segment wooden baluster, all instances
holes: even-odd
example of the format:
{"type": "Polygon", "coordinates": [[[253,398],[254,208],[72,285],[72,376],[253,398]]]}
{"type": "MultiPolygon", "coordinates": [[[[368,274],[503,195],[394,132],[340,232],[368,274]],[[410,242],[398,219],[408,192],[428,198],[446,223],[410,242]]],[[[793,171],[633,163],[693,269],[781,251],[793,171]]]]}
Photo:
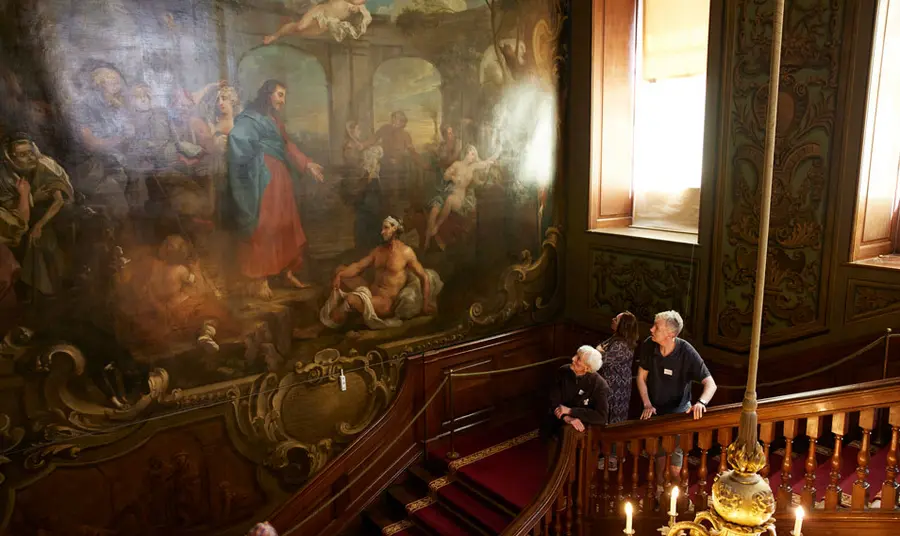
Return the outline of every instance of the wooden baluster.
{"type": "Polygon", "coordinates": [[[807,512],[811,511],[814,506],[816,499],[816,493],[815,484],[817,464],[816,455],[816,449],[817,441],[820,436],[821,421],[821,417],[809,417],[807,420],[806,433],[809,440],[809,445],[805,467],[805,483],[801,495],[801,504],[807,512]]]}
{"type": "MultiPolygon", "coordinates": [[[[682,464],[680,472],[680,487],[681,489],[679,494],[682,504],[689,505],[689,498],[688,494],[689,488],[689,472],[688,455],[693,447],[693,433],[687,432],[681,434],[680,438],[679,445],[683,452],[682,460],[682,464]]],[[[684,511],[684,508],[679,508],[679,510],[684,511]]]]}
{"type": "Polygon", "coordinates": [[[656,463],[655,458],[657,452],[659,448],[659,440],[655,437],[646,439],[645,446],[649,455],[650,461],[648,465],[647,480],[647,489],[643,509],[644,512],[652,512],[655,506],[656,498],[656,480],[655,467],[656,463]]]}
{"type": "Polygon", "coordinates": [[[868,506],[869,498],[869,489],[870,485],[867,481],[867,477],[869,472],[868,466],[870,459],[869,449],[871,432],[874,427],[874,421],[875,409],[867,409],[860,412],[859,424],[862,429],[862,439],[860,448],[857,459],[858,465],[856,470],[857,478],[853,485],[851,500],[851,510],[863,510],[868,506]]]}
{"type": "Polygon", "coordinates": [[[552,520],[552,516],[553,508],[550,508],[543,517],[542,522],[542,530],[543,534],[549,536],[551,532],[552,520]]]}
{"type": "Polygon", "coordinates": [[[759,438],[763,445],[764,453],[766,462],[764,467],[760,470],[759,474],[764,478],[768,479],[771,470],[770,459],[770,448],[771,444],[774,440],[775,427],[773,422],[761,423],[760,426],[759,438]]]}
{"type": "Polygon", "coordinates": [[[840,504],[843,491],[839,485],[841,477],[841,461],[842,441],[848,430],[848,422],[846,413],[832,415],[832,431],[835,435],[834,444],[834,448],[831,460],[830,482],[826,489],[825,498],[825,511],[836,511],[840,504]]]}
{"type": "Polygon", "coordinates": [[[566,496],[565,501],[565,532],[566,536],[572,535],[573,531],[573,513],[574,501],[573,494],[575,487],[574,485],[576,476],[577,464],[575,470],[570,470],[565,487],[566,496]]]}
{"type": "Polygon", "coordinates": [[[630,451],[633,461],[632,482],[629,497],[633,501],[636,506],[639,502],[640,498],[638,494],[639,480],[639,461],[641,453],[641,440],[635,439],[630,442],[630,451]]]}
{"type": "Polygon", "coordinates": [[[611,488],[609,480],[609,463],[612,447],[612,442],[605,441],[603,445],[604,453],[604,463],[602,489],[601,498],[602,504],[600,507],[600,513],[606,515],[613,512],[613,499],[614,495],[611,491],[611,488]]]}
{"type": "Polygon", "coordinates": [[[797,420],[788,420],[784,422],[784,435],[786,442],[785,449],[785,453],[782,465],[782,481],[779,487],[777,495],[777,508],[781,511],[785,511],[792,505],[792,487],[791,483],[792,473],[792,456],[793,440],[796,436],[797,426],[797,420]]]}
{"type": "Polygon", "coordinates": [[[587,495],[587,487],[588,475],[594,473],[596,464],[588,465],[597,458],[590,446],[591,443],[587,440],[588,432],[581,438],[578,463],[579,473],[576,480],[575,511],[576,536],[583,536],[584,532],[585,503],[585,499],[587,495]]]}
{"type": "Polygon", "coordinates": [[[565,500],[564,495],[564,489],[560,491],[556,501],[554,516],[554,527],[553,531],[556,536],[561,536],[563,527],[562,522],[562,516],[564,505],[565,500]]]}
{"type": "Polygon", "coordinates": [[[882,487],[882,499],[881,508],[891,510],[897,507],[898,491],[899,485],[896,480],[899,471],[898,466],[898,432],[900,432],[900,406],[890,407],[889,414],[889,422],[892,431],[891,435],[890,448],[887,458],[886,477],[882,487]]]}
{"type": "Polygon", "coordinates": [[[707,461],[707,453],[712,444],[712,431],[703,431],[698,433],[698,446],[701,452],[700,465],[698,471],[698,483],[699,491],[698,495],[695,499],[695,511],[705,511],[708,507],[708,497],[709,493],[707,479],[708,474],[707,461]]]}
{"type": "Polygon", "coordinates": [[[717,472],[720,475],[728,470],[726,453],[727,447],[731,444],[733,436],[733,431],[731,427],[726,427],[717,431],[717,441],[721,447],[720,460],[717,472]]]}
{"type": "Polygon", "coordinates": [[[664,471],[664,493],[668,496],[672,485],[672,476],[670,468],[671,462],[671,456],[675,449],[675,436],[667,436],[663,438],[662,443],[665,454],[664,471]]]}
{"type": "Polygon", "coordinates": [[[618,491],[616,498],[617,500],[612,510],[616,512],[623,503],[625,499],[624,488],[624,464],[626,456],[625,446],[625,442],[616,442],[616,451],[618,459],[617,476],[618,491]]]}

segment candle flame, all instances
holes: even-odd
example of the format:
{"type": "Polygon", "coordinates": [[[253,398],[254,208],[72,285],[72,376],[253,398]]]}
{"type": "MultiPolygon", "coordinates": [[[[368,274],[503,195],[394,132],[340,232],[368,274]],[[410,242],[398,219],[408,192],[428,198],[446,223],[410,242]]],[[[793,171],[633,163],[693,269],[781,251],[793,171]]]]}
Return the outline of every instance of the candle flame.
{"type": "Polygon", "coordinates": [[[798,506],[795,510],[795,514],[797,519],[803,519],[805,514],[804,509],[800,506],[798,506]]]}
{"type": "Polygon", "coordinates": [[[631,516],[633,512],[633,508],[631,503],[626,501],[625,505],[625,509],[626,515],[631,516]]]}
{"type": "Polygon", "coordinates": [[[677,498],[679,495],[679,490],[680,488],[674,485],[671,492],[672,496],[677,498]]]}

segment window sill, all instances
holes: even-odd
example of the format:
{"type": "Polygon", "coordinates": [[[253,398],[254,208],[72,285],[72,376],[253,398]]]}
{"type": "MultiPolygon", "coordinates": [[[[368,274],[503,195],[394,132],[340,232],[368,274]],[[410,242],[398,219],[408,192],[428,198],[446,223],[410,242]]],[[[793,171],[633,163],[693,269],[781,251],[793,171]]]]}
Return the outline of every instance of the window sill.
{"type": "Polygon", "coordinates": [[[589,232],[601,234],[606,234],[653,240],[678,243],[692,245],[699,245],[698,234],[694,233],[679,232],[656,229],[650,229],[630,226],[628,227],[615,227],[591,229],[589,232]]]}
{"type": "Polygon", "coordinates": [[[881,269],[896,270],[900,270],[900,254],[887,254],[867,259],[863,259],[851,262],[851,265],[871,267],[881,269]]]}

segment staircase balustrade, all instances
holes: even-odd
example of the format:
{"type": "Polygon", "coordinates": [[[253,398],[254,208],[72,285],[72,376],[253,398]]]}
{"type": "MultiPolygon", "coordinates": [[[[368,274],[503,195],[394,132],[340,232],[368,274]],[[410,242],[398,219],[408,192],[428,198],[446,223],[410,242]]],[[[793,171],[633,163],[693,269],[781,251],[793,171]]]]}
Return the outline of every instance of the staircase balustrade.
{"type": "MultiPolygon", "coordinates": [[[[827,519],[858,524],[862,515],[890,514],[880,518],[893,523],[900,519],[898,504],[898,451],[900,440],[900,377],[760,400],[758,409],[759,437],[768,462],[761,472],[770,479],[778,475],[782,483],[776,491],[777,516],[786,521],[793,517],[789,509],[795,503],[803,505],[814,521],[816,514],[833,514],[827,519]],[[871,437],[876,428],[876,412],[885,415],[890,432],[884,480],[877,482],[869,480],[871,437]],[[848,438],[859,436],[859,454],[851,468],[857,476],[850,489],[840,489],[849,462],[844,455],[848,438]],[[770,464],[771,447],[780,440],[785,442],[782,462],[770,464]],[[816,489],[816,471],[824,464],[829,470],[827,487],[816,489]],[[817,447],[833,441],[831,456],[819,462],[817,447]],[[795,471],[802,466],[802,490],[794,494],[795,471]],[[794,442],[807,446],[794,457],[794,442]]],[[[567,427],[556,464],[547,485],[532,504],[518,516],[502,536],[585,534],[590,526],[602,518],[619,518],[624,527],[624,502],[631,502],[637,516],[663,516],[655,512],[657,471],[654,458],[661,444],[665,456],[664,495],[667,499],[673,486],[679,486],[679,512],[706,510],[713,479],[728,469],[723,455],[716,465],[710,453],[731,445],[740,420],[741,404],[712,407],[700,421],[681,415],[620,423],[579,433],[567,427]],[[684,465],[676,477],[667,469],[676,446],[684,451],[684,465]],[[691,486],[688,455],[695,447],[699,454],[695,486],[691,486]],[[599,453],[609,461],[613,444],[618,457],[618,471],[610,471],[608,462],[597,470],[599,453]],[[650,458],[643,476],[638,461],[643,457],[650,458]]]]}

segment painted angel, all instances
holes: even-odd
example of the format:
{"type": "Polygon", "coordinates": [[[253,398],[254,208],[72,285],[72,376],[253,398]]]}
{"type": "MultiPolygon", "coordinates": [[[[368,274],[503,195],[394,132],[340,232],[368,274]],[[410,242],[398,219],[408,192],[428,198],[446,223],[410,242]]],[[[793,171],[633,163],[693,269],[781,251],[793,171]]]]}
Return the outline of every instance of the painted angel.
{"type": "Polygon", "coordinates": [[[299,20],[285,24],[275,33],[264,37],[263,45],[270,45],[282,37],[295,34],[305,37],[314,37],[328,31],[336,41],[340,42],[348,36],[358,40],[365,32],[372,19],[371,14],[365,6],[366,0],[306,0],[313,5],[303,15],[299,20]]]}

